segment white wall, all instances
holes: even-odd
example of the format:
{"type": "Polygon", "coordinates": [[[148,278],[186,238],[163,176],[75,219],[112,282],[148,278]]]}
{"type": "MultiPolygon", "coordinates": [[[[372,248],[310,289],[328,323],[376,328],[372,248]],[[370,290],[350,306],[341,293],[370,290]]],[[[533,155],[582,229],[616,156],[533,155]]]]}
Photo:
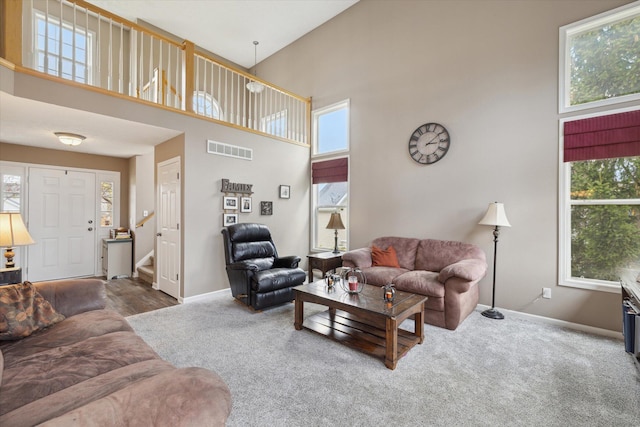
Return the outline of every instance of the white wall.
{"type": "Polygon", "coordinates": [[[362,0],[348,10],[259,64],[263,77],[300,94],[313,97],[313,109],[349,98],[351,102],[350,235],[351,249],[366,245],[376,236],[393,235],[459,240],[478,244],[487,252],[490,268],[481,285],[481,303],[491,304],[493,238],[490,227],[476,225],[492,201],[504,202],[512,227],[501,232],[498,254],[496,306],[613,330],[621,330],[620,295],[557,286],[558,210],[558,27],[627,3],[623,0],[565,1],[522,0],[518,1],[486,0],[383,1],[362,0]],[[410,134],[423,123],[439,122],[448,129],[452,142],[448,154],[435,165],[421,166],[410,158],[407,147],[410,134]],[[552,300],[540,299],[542,287],[552,287],[552,300]]]}
{"type": "Polygon", "coordinates": [[[135,228],[135,225],[139,223],[145,218],[143,214],[146,210],[149,215],[155,214],[155,197],[154,170],[155,166],[153,153],[135,156],[130,159],[130,207],[129,227],[135,232],[134,265],[154,249],[156,229],[156,216],[154,215],[141,227],[135,228]]]}

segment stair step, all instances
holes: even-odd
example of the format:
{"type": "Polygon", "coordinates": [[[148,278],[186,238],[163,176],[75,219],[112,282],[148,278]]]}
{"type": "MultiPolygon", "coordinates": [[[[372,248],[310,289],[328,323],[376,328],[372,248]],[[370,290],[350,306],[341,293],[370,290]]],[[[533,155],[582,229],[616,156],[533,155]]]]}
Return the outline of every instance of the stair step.
{"type": "Polygon", "coordinates": [[[153,284],[154,271],[154,266],[152,265],[144,265],[137,268],[138,274],[139,279],[140,279],[145,282],[151,284],[153,284]]]}

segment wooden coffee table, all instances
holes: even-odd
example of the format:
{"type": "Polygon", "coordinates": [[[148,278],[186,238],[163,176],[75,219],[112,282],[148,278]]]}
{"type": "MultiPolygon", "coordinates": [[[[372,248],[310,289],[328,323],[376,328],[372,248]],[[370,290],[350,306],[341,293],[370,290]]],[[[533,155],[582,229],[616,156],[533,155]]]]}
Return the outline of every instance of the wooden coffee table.
{"type": "Polygon", "coordinates": [[[304,327],[348,346],[384,359],[386,367],[395,370],[398,360],[414,346],[424,341],[424,303],[427,297],[406,292],[396,291],[394,303],[384,302],[382,288],[366,284],[362,293],[353,295],[343,291],[338,284],[330,292],[323,279],[315,282],[294,287],[295,301],[295,329],[300,330],[304,327]],[[315,303],[329,307],[327,311],[321,312],[304,319],[304,302],[315,303]],[[401,323],[412,315],[415,315],[415,333],[397,328],[401,323]]]}

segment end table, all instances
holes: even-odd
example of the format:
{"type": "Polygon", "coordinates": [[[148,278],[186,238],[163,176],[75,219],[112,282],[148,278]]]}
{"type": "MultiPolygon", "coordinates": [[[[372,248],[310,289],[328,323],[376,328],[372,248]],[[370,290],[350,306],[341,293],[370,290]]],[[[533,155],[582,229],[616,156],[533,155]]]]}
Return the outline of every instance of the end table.
{"type": "Polygon", "coordinates": [[[327,271],[336,269],[342,266],[342,252],[338,253],[328,252],[319,253],[311,254],[307,256],[309,265],[308,268],[309,283],[313,283],[313,269],[321,270],[322,274],[322,278],[324,278],[327,271]]]}
{"type": "Polygon", "coordinates": [[[22,271],[20,267],[13,268],[0,268],[0,285],[5,285],[18,283],[22,283],[22,271]]]}

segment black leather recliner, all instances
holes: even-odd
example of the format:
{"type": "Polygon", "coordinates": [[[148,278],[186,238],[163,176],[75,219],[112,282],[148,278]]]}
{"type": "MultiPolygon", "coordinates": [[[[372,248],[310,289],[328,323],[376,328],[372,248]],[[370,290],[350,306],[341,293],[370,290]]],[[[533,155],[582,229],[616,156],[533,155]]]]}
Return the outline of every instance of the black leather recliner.
{"type": "Polygon", "coordinates": [[[304,271],[298,267],[301,258],[297,256],[278,257],[277,251],[269,230],[266,225],[251,223],[238,223],[222,229],[224,241],[226,268],[233,297],[257,310],[291,301],[295,298],[292,288],[301,284],[305,281],[306,275],[304,271]]]}

